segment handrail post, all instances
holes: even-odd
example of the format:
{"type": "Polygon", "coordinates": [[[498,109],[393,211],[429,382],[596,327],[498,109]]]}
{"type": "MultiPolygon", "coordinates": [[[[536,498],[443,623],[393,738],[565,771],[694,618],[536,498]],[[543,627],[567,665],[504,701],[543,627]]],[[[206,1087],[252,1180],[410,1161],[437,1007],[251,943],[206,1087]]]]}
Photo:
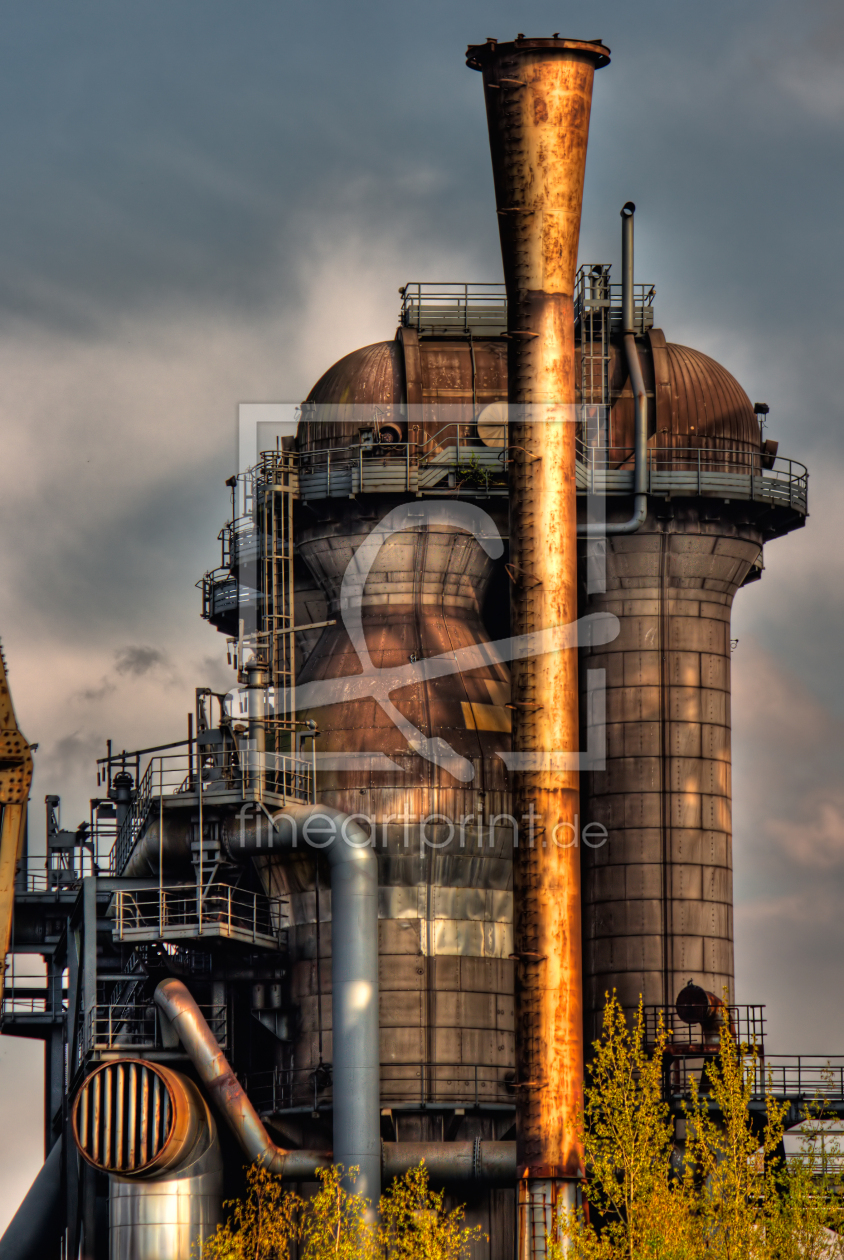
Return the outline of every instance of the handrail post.
{"type": "Polygon", "coordinates": [[[164,866],[163,853],[164,812],[163,799],[163,757],[159,757],[159,873],[159,926],[162,927],[163,909],[163,870],[164,866]]]}

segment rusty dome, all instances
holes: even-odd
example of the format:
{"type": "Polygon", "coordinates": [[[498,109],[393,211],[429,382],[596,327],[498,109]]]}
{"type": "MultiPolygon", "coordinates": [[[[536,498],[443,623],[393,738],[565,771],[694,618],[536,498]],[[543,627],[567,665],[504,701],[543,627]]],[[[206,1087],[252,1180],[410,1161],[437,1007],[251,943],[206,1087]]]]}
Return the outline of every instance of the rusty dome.
{"type": "Polygon", "coordinates": [[[304,401],[297,445],[303,451],[342,446],[358,441],[361,427],[392,425],[412,442],[428,441],[438,446],[454,443],[453,425],[460,423],[463,436],[484,406],[507,397],[507,342],[499,336],[418,336],[416,330],[401,326],[394,341],[373,343],[344,356],[323,374],[304,401]]]}
{"type": "MultiPolygon", "coordinates": [[[[644,380],[648,395],[648,419],[649,445],[661,449],[712,449],[745,455],[761,451],[760,427],[749,398],[739,383],[726,368],[704,353],[678,344],[666,343],[662,330],[652,329],[638,342],[644,380]]],[[[633,449],[635,413],[633,395],[623,354],[613,345],[610,364],[611,422],[611,446],[620,452],[633,449]]]]}
{"type": "Polygon", "coordinates": [[[308,421],[307,431],[300,430],[299,447],[342,445],[348,439],[348,425],[356,431],[360,422],[370,420],[375,412],[390,414],[402,404],[405,391],[402,349],[397,340],[374,343],[354,350],[333,364],[313,386],[302,408],[302,419],[308,421]]]}

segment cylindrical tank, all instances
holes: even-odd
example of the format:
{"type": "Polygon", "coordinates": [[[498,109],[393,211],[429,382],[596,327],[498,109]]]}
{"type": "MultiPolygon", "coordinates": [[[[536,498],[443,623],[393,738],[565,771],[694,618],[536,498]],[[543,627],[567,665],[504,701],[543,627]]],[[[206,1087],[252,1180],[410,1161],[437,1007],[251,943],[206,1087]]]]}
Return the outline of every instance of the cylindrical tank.
{"type": "MultiPolygon", "coordinates": [[[[355,591],[366,646],[376,669],[402,668],[489,642],[481,615],[495,563],[489,551],[506,539],[506,500],[461,498],[454,512],[435,502],[391,495],[311,501],[297,523],[297,548],[326,599],[326,616],[338,623],[325,630],[298,675],[299,718],[317,721],[318,799],[373,824],[379,867],[382,1107],[403,1107],[399,1124],[402,1141],[441,1137],[442,1115],[429,1115],[430,1107],[488,1103],[504,1117],[513,1106],[512,846],[506,766],[497,753],[510,750],[509,670],[492,658],[450,675],[414,681],[392,693],[391,700],[412,732],[372,698],[344,699],[342,683],[335,703],[307,709],[307,684],[360,674],[362,663],[344,620],[340,589],[350,563],[380,521],[399,510],[396,531],[384,539],[363,586],[355,591]],[[414,731],[425,741],[444,741],[450,752],[420,757],[414,731]],[[480,520],[482,537],[471,533],[480,520]]],[[[302,458],[358,440],[373,415],[419,426],[420,441],[453,444],[456,419],[466,422],[484,405],[506,396],[506,345],[498,338],[426,338],[402,328],[398,339],[350,354],[327,372],[308,397],[298,441],[302,458]]],[[[314,1098],[314,1072],[332,1058],[330,981],[331,905],[327,871],[320,870],[315,851],[276,864],[269,879],[291,899],[292,998],[298,1011],[298,1032],[292,1048],[293,1100],[300,1105],[314,1098]]],[[[476,1136],[500,1137],[491,1120],[476,1136]]]]}
{"type": "MultiPolygon", "coordinates": [[[[733,996],[733,974],[730,743],[730,619],[733,597],[760,557],[763,534],[747,504],[691,495],[681,499],[651,499],[647,521],[639,532],[606,539],[606,590],[587,597],[586,611],[609,611],[620,619],[620,633],[612,643],[584,652],[588,668],[606,670],[607,769],[584,776],[583,819],[605,825],[608,839],[599,849],[582,848],[586,1041],[597,1036],[606,994],[614,990],[628,1012],[640,1002],[670,1007],[689,977],[717,995],[733,996]]],[[[650,447],[661,468],[685,469],[701,459],[702,468],[744,473],[752,462],[760,472],[760,429],[747,395],[725,369],[700,352],[667,343],[657,329],[638,340],[649,398],[650,447]]],[[[614,404],[611,414],[611,446],[621,454],[632,444],[632,395],[614,366],[614,404]]]]}

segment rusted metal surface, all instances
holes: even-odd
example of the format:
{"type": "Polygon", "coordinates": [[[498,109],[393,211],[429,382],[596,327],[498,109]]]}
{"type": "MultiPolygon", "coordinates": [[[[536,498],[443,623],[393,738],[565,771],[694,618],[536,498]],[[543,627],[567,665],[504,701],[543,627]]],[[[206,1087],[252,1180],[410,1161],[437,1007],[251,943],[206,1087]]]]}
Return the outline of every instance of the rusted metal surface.
{"type": "MultiPolygon", "coordinates": [[[[470,1063],[505,1071],[513,1067],[513,1026],[489,999],[489,992],[512,993],[512,831],[495,817],[511,813],[506,768],[498,753],[510,751],[509,670],[491,660],[487,665],[457,675],[418,682],[394,692],[394,703],[425,735],[439,735],[473,767],[474,777],[466,783],[411,750],[404,734],[373,699],[342,699],[309,713],[319,723],[318,756],[338,760],[317,770],[320,800],[349,813],[361,813],[374,822],[379,870],[382,1063],[470,1063]],[[354,754],[359,761],[344,768],[341,757],[354,754]]],[[[488,639],[480,614],[492,568],[490,558],[472,535],[443,526],[421,524],[386,540],[360,597],[363,628],[373,663],[382,670],[471,647],[488,639]]],[[[362,667],[338,612],[342,578],[353,555],[394,500],[324,505],[322,521],[304,526],[299,547],[339,624],[325,631],[299,679],[300,684],[357,674],[362,667]]],[[[289,894],[295,926],[291,932],[294,984],[302,1017],[295,1048],[296,1062],[318,1064],[320,1031],[324,1055],[331,1055],[331,1004],[317,1001],[320,981],[326,996],[331,954],[331,903],[324,880],[319,896],[321,968],[315,965],[317,900],[313,856],[307,853],[268,872],[266,878],[289,894]]],[[[407,1082],[408,1098],[419,1096],[419,1082],[407,1082]]]]}
{"type": "Polygon", "coordinates": [[[84,1081],[74,1102],[72,1116],[73,1133],[78,1149],[88,1163],[99,1170],[125,1177],[157,1175],[186,1161],[211,1126],[206,1107],[193,1083],[166,1066],[141,1060],[123,1059],[99,1067],[84,1081]]]}
{"type": "Polygon", "coordinates": [[[516,1175],[515,1143],[509,1142],[478,1140],[474,1141],[430,1142],[382,1142],[382,1160],[383,1180],[385,1185],[423,1162],[433,1184],[477,1184],[485,1189],[498,1186],[512,1188],[516,1175]]]}
{"type": "MultiPolygon", "coordinates": [[[[602,45],[566,40],[521,40],[469,48],[469,64],[483,73],[508,304],[511,483],[510,519],[513,634],[525,634],[577,620],[575,429],[571,408],[575,401],[573,295],[594,69],[609,60],[602,45]]],[[[517,1061],[517,1158],[520,1177],[528,1179],[577,1179],[583,1172],[577,1135],[583,1068],[579,847],[565,847],[579,823],[578,775],[544,768],[514,775],[514,814],[540,816],[533,847],[521,845],[514,861],[517,1061]]],[[[516,663],[513,673],[514,750],[538,754],[579,747],[577,656],[573,649],[516,663]]]]}
{"type": "Polygon", "coordinates": [[[332,1152],[298,1150],[289,1151],[273,1142],[222,1051],[199,1008],[184,984],[172,977],[158,984],[154,997],[155,1002],[170,1020],[202,1083],[223,1115],[242,1148],[251,1161],[259,1163],[274,1173],[294,1180],[312,1178],[316,1168],[329,1166],[332,1152]]]}
{"type": "MultiPolygon", "coordinates": [[[[662,450],[698,448],[737,452],[736,469],[746,466],[740,454],[758,455],[761,448],[760,427],[749,398],[737,380],[720,364],[702,352],[666,341],[662,329],[652,329],[644,336],[636,339],[648,400],[649,446],[662,450]]],[[[617,451],[632,450],[634,435],[634,401],[623,347],[616,338],[610,348],[611,446],[617,451]]],[[[577,347],[578,399],[580,395],[580,351],[577,347]]]]}
{"type": "Polygon", "coordinates": [[[302,452],[342,446],[358,438],[361,427],[377,416],[380,426],[395,423],[411,442],[419,443],[439,435],[442,446],[454,444],[454,434],[442,434],[443,426],[466,425],[468,430],[481,408],[492,402],[506,398],[507,360],[506,343],[496,337],[419,337],[414,329],[400,328],[396,340],[360,348],[337,362],[316,383],[303,406],[297,445],[302,452]]]}
{"type": "Polygon", "coordinates": [[[26,831],[27,804],[33,771],[33,762],[29,744],[18,727],[7,679],[5,660],[0,646],[0,1002],[2,999],[7,956],[11,937],[14,895],[14,881],[18,863],[22,855],[26,831]]]}

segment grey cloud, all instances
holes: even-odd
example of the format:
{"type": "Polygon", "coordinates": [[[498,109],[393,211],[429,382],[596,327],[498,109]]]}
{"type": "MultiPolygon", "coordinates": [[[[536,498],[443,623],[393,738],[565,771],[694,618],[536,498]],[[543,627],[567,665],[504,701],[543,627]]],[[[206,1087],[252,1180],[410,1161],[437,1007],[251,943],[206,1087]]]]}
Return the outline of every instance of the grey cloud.
{"type": "Polygon", "coordinates": [[[149,646],[129,645],[119,649],[116,653],[116,659],[115,668],[118,674],[124,675],[128,674],[139,678],[158,666],[167,665],[167,654],[161,650],[149,646]]]}

